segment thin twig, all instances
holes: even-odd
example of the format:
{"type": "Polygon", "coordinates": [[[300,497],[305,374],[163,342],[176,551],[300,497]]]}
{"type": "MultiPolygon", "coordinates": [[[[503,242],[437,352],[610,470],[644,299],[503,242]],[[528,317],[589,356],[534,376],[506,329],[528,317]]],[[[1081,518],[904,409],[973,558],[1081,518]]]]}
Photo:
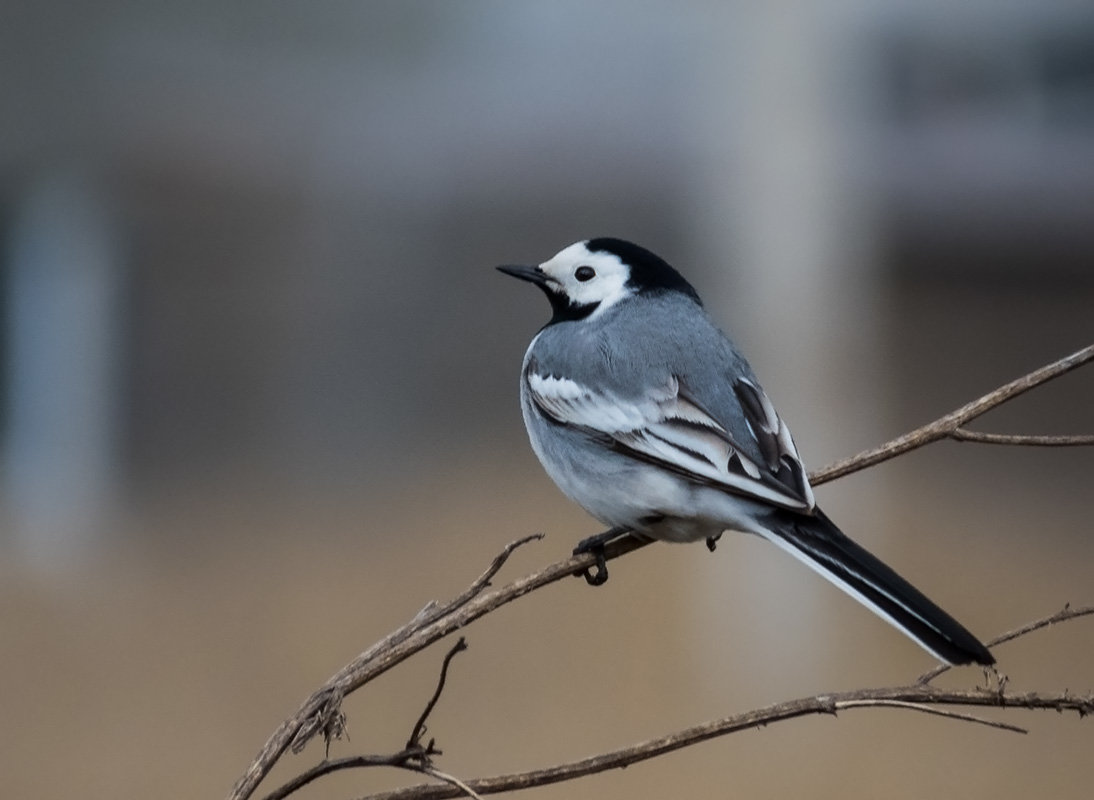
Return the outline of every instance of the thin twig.
{"type": "Polygon", "coordinates": [[[1003,434],[972,431],[959,427],[948,434],[948,438],[958,441],[1005,445],[1056,447],[1089,446],[1094,444],[1094,435],[1043,435],[1003,434]]]}
{"type": "Polygon", "coordinates": [[[925,704],[894,700],[853,700],[842,702],[837,704],[838,709],[861,707],[891,707],[914,710],[927,714],[975,723],[1022,734],[1028,734],[1028,730],[1016,725],[987,719],[973,715],[936,708],[925,704]]]}
{"type": "MultiPolygon", "coordinates": [[[[1059,611],[1047,616],[1031,622],[993,638],[986,643],[987,649],[992,649],[999,645],[1013,640],[1038,630],[1050,627],[1056,624],[1089,615],[1094,614],[1094,605],[1074,608],[1068,603],[1059,611]]],[[[927,684],[940,675],[952,669],[954,665],[946,664],[940,664],[916,678],[916,685],[927,684]]]]}
{"type": "Polygon", "coordinates": [[[422,768],[422,772],[433,777],[451,784],[458,788],[461,792],[476,800],[482,800],[481,795],[476,792],[469,786],[465,782],[454,776],[440,771],[434,768],[422,768]]]}
{"type": "Polygon", "coordinates": [[[435,612],[428,617],[428,622],[432,622],[462,606],[478,595],[491,585],[491,581],[504,565],[513,552],[518,548],[534,541],[539,541],[545,538],[545,534],[537,533],[522,537],[507,544],[499,554],[495,556],[488,568],[462,593],[448,603],[438,607],[435,612]]]}
{"type": "Polygon", "coordinates": [[[444,658],[436,688],[422,713],[416,722],[406,746],[409,749],[421,745],[420,740],[425,731],[425,724],[428,718],[440,697],[445,685],[449,665],[453,657],[458,653],[467,649],[465,637],[460,637],[456,644],[451,648],[444,658]]]}
{"type": "Polygon", "coordinates": [[[1085,606],[1072,609],[1070,604],[1066,604],[1063,609],[1048,617],[1035,621],[994,638],[986,644],[990,648],[1011,641],[1032,632],[1049,627],[1056,624],[1089,615],[1094,614],[1094,606],[1085,606]]]}

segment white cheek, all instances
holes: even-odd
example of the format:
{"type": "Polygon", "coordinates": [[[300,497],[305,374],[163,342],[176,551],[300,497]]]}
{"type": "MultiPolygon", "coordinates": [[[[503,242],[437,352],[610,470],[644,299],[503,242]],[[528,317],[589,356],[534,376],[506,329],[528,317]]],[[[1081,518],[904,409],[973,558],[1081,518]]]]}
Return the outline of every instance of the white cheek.
{"type": "Polygon", "coordinates": [[[630,294],[621,276],[609,275],[578,288],[579,293],[575,299],[581,304],[598,303],[599,307],[595,313],[599,313],[630,294]]]}
{"type": "Polygon", "coordinates": [[[572,291],[572,296],[578,304],[586,304],[600,301],[602,298],[594,285],[586,284],[578,284],[572,291]]]}

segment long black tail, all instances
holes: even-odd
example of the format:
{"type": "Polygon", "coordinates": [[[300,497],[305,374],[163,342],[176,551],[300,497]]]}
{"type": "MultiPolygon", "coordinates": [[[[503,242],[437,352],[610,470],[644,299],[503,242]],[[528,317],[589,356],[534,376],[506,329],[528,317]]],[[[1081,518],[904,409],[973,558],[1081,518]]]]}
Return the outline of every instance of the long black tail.
{"type": "Polygon", "coordinates": [[[993,664],[995,659],[985,646],[964,627],[894,571],[845,535],[817,508],[814,515],[809,516],[779,511],[770,518],[770,528],[763,535],[857,599],[941,660],[957,665],[974,662],[985,665],[993,664]]]}

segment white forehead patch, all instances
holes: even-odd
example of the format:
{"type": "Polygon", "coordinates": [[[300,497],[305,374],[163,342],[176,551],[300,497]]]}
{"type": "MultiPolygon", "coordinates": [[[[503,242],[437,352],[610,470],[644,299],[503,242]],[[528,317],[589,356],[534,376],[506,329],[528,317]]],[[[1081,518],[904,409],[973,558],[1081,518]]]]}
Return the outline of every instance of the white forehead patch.
{"type": "Polygon", "coordinates": [[[599,304],[593,316],[601,313],[607,308],[634,292],[627,285],[631,269],[617,256],[606,251],[590,252],[583,241],[567,247],[539,267],[571,302],[577,305],[599,304]]]}

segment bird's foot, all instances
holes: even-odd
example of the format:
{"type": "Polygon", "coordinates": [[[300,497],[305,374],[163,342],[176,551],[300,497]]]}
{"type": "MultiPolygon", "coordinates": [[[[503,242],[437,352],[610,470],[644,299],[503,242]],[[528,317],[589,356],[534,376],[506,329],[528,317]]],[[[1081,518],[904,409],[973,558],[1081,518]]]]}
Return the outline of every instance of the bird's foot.
{"type": "Polygon", "coordinates": [[[722,534],[718,533],[717,535],[711,536],[706,538],[706,546],[710,552],[714,552],[716,549],[718,540],[721,538],[722,534]]]}
{"type": "Polygon", "coordinates": [[[603,545],[598,545],[590,548],[588,552],[592,552],[595,556],[596,560],[593,568],[586,568],[577,574],[582,575],[590,586],[599,586],[607,582],[608,578],[608,573],[603,545]]]}
{"type": "Polygon", "coordinates": [[[608,580],[608,571],[606,566],[605,545],[630,533],[630,529],[625,527],[615,527],[598,534],[581,540],[573,550],[573,555],[591,553],[595,556],[596,560],[592,568],[586,568],[574,574],[584,576],[588,584],[592,586],[600,586],[608,580]]]}

